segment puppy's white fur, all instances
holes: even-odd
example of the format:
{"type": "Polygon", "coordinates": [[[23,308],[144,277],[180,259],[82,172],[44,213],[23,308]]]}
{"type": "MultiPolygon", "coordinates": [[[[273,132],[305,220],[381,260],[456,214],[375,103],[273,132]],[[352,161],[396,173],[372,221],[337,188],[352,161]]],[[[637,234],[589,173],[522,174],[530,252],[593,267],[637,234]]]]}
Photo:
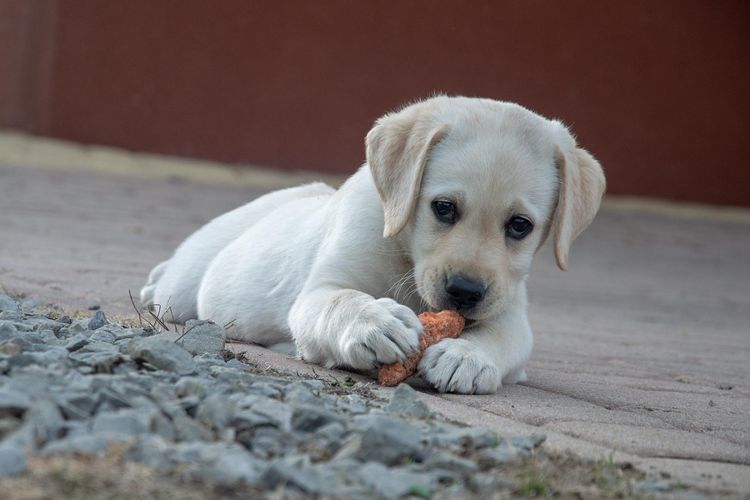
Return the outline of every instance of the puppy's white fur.
{"type": "Polygon", "coordinates": [[[422,329],[416,315],[424,310],[446,308],[450,304],[445,289],[446,280],[455,273],[473,277],[487,285],[485,296],[477,306],[464,314],[472,322],[460,339],[444,341],[428,349],[419,366],[420,374],[439,390],[463,393],[493,393],[502,384],[520,381],[534,341],[527,317],[526,281],[534,254],[552,232],[558,266],[566,269],[570,244],[595,216],[606,184],[599,162],[580,148],[563,124],[546,119],[517,105],[485,99],[440,96],[414,104],[380,119],[367,136],[367,163],[337,191],[318,183],[271,193],[217,218],[189,237],[169,260],[155,267],[141,293],[142,303],[170,307],[179,321],[197,317],[233,325],[229,333],[235,339],[267,345],[293,342],[303,359],[324,365],[369,369],[404,358],[416,350],[422,329]],[[534,222],[534,230],[520,242],[506,236],[507,221],[519,214],[534,222]],[[458,208],[459,220],[453,225],[438,221],[431,208],[435,199],[452,200],[458,208]]]}

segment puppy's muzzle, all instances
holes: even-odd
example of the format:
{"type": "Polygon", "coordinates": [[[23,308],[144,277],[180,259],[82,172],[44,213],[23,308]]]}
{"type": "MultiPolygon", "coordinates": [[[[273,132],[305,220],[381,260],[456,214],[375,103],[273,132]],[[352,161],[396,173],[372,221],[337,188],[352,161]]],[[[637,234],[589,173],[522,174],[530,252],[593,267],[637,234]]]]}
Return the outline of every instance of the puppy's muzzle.
{"type": "Polygon", "coordinates": [[[483,282],[457,274],[447,278],[445,288],[450,305],[459,311],[464,312],[472,309],[485,297],[486,288],[483,282]]]}

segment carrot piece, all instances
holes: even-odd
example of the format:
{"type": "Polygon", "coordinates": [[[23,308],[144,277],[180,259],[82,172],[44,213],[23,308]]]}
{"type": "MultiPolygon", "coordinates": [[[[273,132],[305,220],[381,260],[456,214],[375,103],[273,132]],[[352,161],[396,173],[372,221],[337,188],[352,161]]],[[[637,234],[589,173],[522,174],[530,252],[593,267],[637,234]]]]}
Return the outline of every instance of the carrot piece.
{"type": "Polygon", "coordinates": [[[464,326],[465,320],[457,311],[446,310],[437,313],[427,312],[418,315],[424,331],[420,341],[420,351],[402,361],[380,367],[378,375],[379,383],[386,386],[395,386],[413,374],[416,370],[425,350],[430,346],[448,338],[455,338],[459,337],[464,326]]]}

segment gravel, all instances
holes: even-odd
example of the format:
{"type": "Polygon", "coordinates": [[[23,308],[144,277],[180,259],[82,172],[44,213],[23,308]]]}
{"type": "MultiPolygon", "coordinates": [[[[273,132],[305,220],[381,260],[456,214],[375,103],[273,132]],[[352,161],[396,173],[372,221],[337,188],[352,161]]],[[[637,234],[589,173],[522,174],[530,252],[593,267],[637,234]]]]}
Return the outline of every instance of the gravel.
{"type": "Polygon", "coordinates": [[[26,457],[24,452],[17,447],[3,444],[5,445],[0,445],[0,476],[7,475],[16,475],[25,471],[26,467],[26,457]]]}
{"type": "MultiPolygon", "coordinates": [[[[99,308],[91,318],[73,320],[57,313],[23,307],[8,296],[0,295],[0,477],[23,474],[31,457],[78,456],[102,457],[115,452],[125,460],[147,465],[170,477],[228,487],[241,484],[292,495],[352,498],[394,498],[407,495],[444,497],[482,495],[501,485],[512,485],[502,468],[523,462],[538,452],[544,439],[542,435],[503,437],[488,429],[464,427],[432,413],[411,386],[399,385],[389,402],[373,397],[366,384],[319,380],[262,369],[234,358],[224,347],[225,329],[210,322],[190,322],[178,334],[115,324],[99,308]]],[[[652,491],[663,488],[644,483],[642,489],[652,491]]]]}

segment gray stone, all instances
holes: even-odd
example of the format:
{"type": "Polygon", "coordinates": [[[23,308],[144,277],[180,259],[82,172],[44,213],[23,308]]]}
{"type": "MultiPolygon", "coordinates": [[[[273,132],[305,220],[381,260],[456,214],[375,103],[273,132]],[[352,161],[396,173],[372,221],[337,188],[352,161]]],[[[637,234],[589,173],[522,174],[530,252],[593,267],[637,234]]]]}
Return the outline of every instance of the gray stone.
{"type": "Polygon", "coordinates": [[[419,397],[418,393],[410,386],[402,383],[397,387],[392,396],[389,403],[386,407],[386,412],[396,415],[423,418],[428,417],[431,413],[427,406],[419,397]]]}
{"type": "Polygon", "coordinates": [[[405,459],[422,459],[422,449],[420,437],[420,430],[415,426],[402,420],[382,415],[369,414],[355,417],[354,422],[355,428],[362,431],[362,437],[361,444],[354,456],[362,460],[380,462],[387,465],[391,465],[399,463],[405,459]]]}
{"type": "Polygon", "coordinates": [[[216,394],[212,394],[204,399],[199,405],[196,412],[196,419],[200,421],[205,425],[218,431],[223,430],[229,423],[232,420],[235,408],[235,404],[224,395],[216,394]]]}
{"type": "Polygon", "coordinates": [[[198,474],[195,476],[197,479],[208,480],[216,484],[225,486],[234,485],[242,482],[247,483],[256,483],[263,467],[254,456],[243,449],[238,447],[234,447],[222,453],[216,461],[201,467],[197,469],[198,474]]]}
{"type": "Polygon", "coordinates": [[[668,493],[673,490],[673,485],[669,481],[651,478],[636,482],[635,485],[635,489],[640,492],[647,494],[668,493]]]}
{"type": "Polygon", "coordinates": [[[144,409],[148,410],[153,409],[162,410],[162,407],[156,402],[152,400],[148,397],[143,395],[136,395],[130,397],[128,401],[130,407],[138,409],[144,409]]]}
{"type": "Polygon", "coordinates": [[[239,430],[253,429],[254,428],[264,426],[277,426],[276,422],[267,416],[260,414],[248,409],[235,412],[232,422],[232,426],[239,430]]]}
{"type": "Polygon", "coordinates": [[[148,381],[143,381],[143,385],[147,387],[150,395],[153,399],[160,402],[171,401],[177,397],[176,391],[174,385],[170,384],[160,383],[154,384],[154,381],[152,377],[148,377],[148,381]]]}
{"type": "Polygon", "coordinates": [[[220,355],[224,349],[226,338],[226,331],[221,326],[217,325],[210,321],[200,320],[188,320],[185,325],[185,332],[177,342],[189,352],[195,355],[207,353],[209,354],[220,355]]]}
{"type": "Polygon", "coordinates": [[[127,340],[133,338],[140,337],[144,336],[145,332],[142,328],[123,328],[113,332],[115,336],[115,342],[127,340]]]}
{"type": "Polygon", "coordinates": [[[538,434],[533,434],[530,436],[515,436],[511,438],[511,443],[518,449],[523,453],[528,453],[542,444],[546,439],[546,435],[540,433],[538,434]]]}
{"type": "MultiPolygon", "coordinates": [[[[245,393],[245,390],[252,381],[254,376],[250,373],[241,371],[224,366],[208,365],[204,361],[200,363],[196,362],[199,366],[199,370],[202,374],[208,372],[216,383],[216,387],[220,387],[230,391],[237,391],[241,389],[241,393],[245,393]]],[[[201,357],[196,356],[196,360],[201,357]]]]}
{"type": "Polygon", "coordinates": [[[166,456],[169,452],[172,445],[157,435],[145,434],[138,437],[135,443],[130,446],[124,455],[127,460],[142,463],[161,472],[167,472],[171,470],[172,466],[166,458],[166,456]]]}
{"type": "Polygon", "coordinates": [[[516,485],[512,480],[501,475],[494,471],[487,473],[479,473],[473,474],[469,477],[468,486],[474,492],[480,494],[496,494],[500,490],[515,489],[516,485]]]}
{"type": "Polygon", "coordinates": [[[76,351],[80,349],[89,343],[89,341],[87,337],[80,333],[76,333],[72,336],[66,340],[65,348],[70,352],[76,351]]]}
{"type": "Polygon", "coordinates": [[[85,422],[80,420],[65,420],[63,426],[63,436],[66,438],[77,436],[91,436],[91,431],[89,422],[85,422]]]}
{"type": "Polygon", "coordinates": [[[44,346],[45,340],[43,336],[36,332],[27,331],[24,333],[22,338],[27,342],[33,345],[36,344],[35,349],[40,347],[44,350],[44,346]]]}
{"type": "Polygon", "coordinates": [[[378,463],[368,462],[361,467],[357,474],[361,481],[368,485],[376,491],[378,495],[387,498],[396,498],[412,494],[419,496],[426,494],[429,496],[434,488],[433,482],[430,476],[409,471],[398,468],[386,467],[378,463]]]}
{"type": "Polygon", "coordinates": [[[270,427],[264,426],[255,429],[251,433],[243,432],[238,433],[237,440],[250,448],[253,454],[261,458],[266,459],[282,456],[289,453],[293,443],[291,442],[290,435],[279,430],[275,427],[270,427]]]}
{"type": "Polygon", "coordinates": [[[197,396],[188,396],[183,398],[178,401],[178,405],[187,413],[191,415],[195,415],[195,413],[201,401],[197,396]]]}
{"type": "Polygon", "coordinates": [[[317,406],[307,405],[295,406],[291,419],[291,425],[294,430],[302,432],[312,432],[328,424],[336,422],[343,422],[342,418],[331,412],[317,406]]]}
{"type": "Polygon", "coordinates": [[[351,394],[340,397],[338,405],[350,413],[355,415],[364,414],[368,412],[368,404],[366,399],[361,396],[357,394],[351,394]]]}
{"type": "Polygon", "coordinates": [[[7,476],[18,475],[24,473],[27,466],[25,453],[17,447],[5,444],[0,444],[0,477],[7,476]]]}
{"type": "Polygon", "coordinates": [[[288,405],[274,399],[261,396],[249,395],[238,402],[238,406],[242,408],[249,408],[254,412],[267,418],[271,424],[285,431],[290,430],[292,412],[292,408],[288,405]]]}
{"type": "MultiPolygon", "coordinates": [[[[29,354],[22,352],[11,356],[6,360],[8,367],[12,374],[17,373],[17,370],[25,367],[31,365],[36,365],[37,363],[36,358],[29,354]]],[[[17,341],[9,341],[14,343],[17,341]]]]}
{"type": "Polygon", "coordinates": [[[502,440],[498,433],[492,430],[483,428],[461,427],[449,426],[447,429],[433,434],[431,440],[433,445],[445,448],[471,450],[497,446],[502,440]]]}
{"type": "Polygon", "coordinates": [[[115,339],[115,335],[109,331],[105,330],[105,329],[101,327],[93,332],[89,338],[89,342],[102,342],[110,344],[114,343],[115,339]]]}
{"type": "Polygon", "coordinates": [[[305,493],[314,494],[320,492],[323,487],[320,474],[314,469],[308,466],[291,464],[286,460],[274,460],[263,473],[260,479],[260,483],[264,488],[272,489],[291,486],[305,493]]]}
{"type": "Polygon", "coordinates": [[[519,454],[515,448],[511,447],[504,443],[503,443],[498,446],[485,448],[480,451],[477,458],[479,465],[484,469],[494,467],[512,462],[519,458],[519,454]]]}
{"type": "Polygon", "coordinates": [[[693,491],[674,491],[671,496],[671,500],[712,500],[712,497],[702,493],[693,491]]]}
{"type": "Polygon", "coordinates": [[[155,434],[166,440],[172,441],[176,438],[177,434],[172,423],[168,418],[155,408],[152,410],[151,431],[155,434]]]}
{"type": "Polygon", "coordinates": [[[27,453],[35,451],[37,447],[37,440],[33,426],[25,422],[20,426],[4,438],[1,445],[14,447],[27,453]]]}
{"type": "Polygon", "coordinates": [[[33,427],[35,436],[40,444],[44,444],[61,436],[65,424],[62,414],[56,405],[48,400],[39,400],[32,404],[24,416],[25,422],[33,427]]]}
{"type": "Polygon", "coordinates": [[[31,327],[34,331],[38,331],[49,330],[57,334],[62,328],[66,326],[65,324],[45,317],[38,317],[36,318],[27,318],[25,321],[26,324],[31,327]]]}
{"type": "Polygon", "coordinates": [[[152,423],[154,416],[154,412],[139,410],[141,409],[122,409],[114,411],[99,411],[94,418],[91,431],[95,434],[110,435],[117,435],[125,437],[134,437],[140,434],[149,433],[152,429],[152,423]]]}
{"type": "Polygon", "coordinates": [[[8,321],[0,321],[0,341],[15,339],[19,336],[18,329],[12,322],[8,321]]]}
{"type": "Polygon", "coordinates": [[[75,435],[73,436],[67,436],[62,439],[50,442],[42,449],[41,453],[45,456],[63,454],[77,454],[97,456],[104,456],[112,443],[117,441],[112,436],[88,435],[75,435]]]}
{"type": "Polygon", "coordinates": [[[299,405],[313,405],[318,404],[318,399],[313,393],[311,388],[307,384],[297,381],[288,385],[285,389],[285,402],[292,403],[299,405]]]}
{"type": "Polygon", "coordinates": [[[49,329],[45,329],[40,331],[40,335],[43,337],[44,343],[50,346],[62,346],[64,343],[64,341],[61,341],[56,335],[53,330],[49,329]]]}
{"type": "Polygon", "coordinates": [[[474,473],[478,468],[475,462],[471,460],[457,456],[451,453],[444,451],[437,451],[429,456],[424,462],[425,466],[432,468],[436,468],[463,473],[474,473]]]}
{"type": "Polygon", "coordinates": [[[353,461],[350,463],[342,462],[336,463],[324,462],[314,463],[308,467],[318,476],[319,489],[315,494],[321,498],[350,498],[355,499],[372,497],[372,491],[367,485],[357,482],[355,484],[356,472],[360,467],[359,463],[353,461]]]}
{"type": "Polygon", "coordinates": [[[342,441],[340,446],[331,460],[332,463],[345,463],[354,460],[358,460],[357,455],[360,451],[362,447],[362,433],[354,433],[349,435],[342,441]]]}
{"type": "Polygon", "coordinates": [[[100,328],[109,323],[103,311],[98,310],[90,319],[87,325],[87,330],[96,330],[100,328]]]}
{"type": "Polygon", "coordinates": [[[7,416],[20,417],[28,410],[32,403],[31,398],[25,394],[17,391],[13,391],[6,388],[0,388],[0,418],[7,416]]]}
{"type": "Polygon", "coordinates": [[[176,373],[180,375],[187,375],[195,372],[196,367],[192,357],[187,351],[180,346],[166,339],[154,337],[132,339],[129,344],[129,352],[132,357],[137,360],[146,362],[158,369],[176,373]]]}
{"type": "Polygon", "coordinates": [[[0,311],[9,311],[14,312],[18,309],[18,305],[15,300],[14,300],[5,294],[0,293],[0,311]]]}
{"type": "Polygon", "coordinates": [[[213,433],[208,429],[196,421],[186,415],[177,415],[172,417],[172,422],[175,432],[177,441],[182,441],[189,442],[196,441],[209,441],[214,438],[213,433]]]}
{"type": "Polygon", "coordinates": [[[98,302],[92,301],[87,304],[87,309],[92,311],[96,311],[100,309],[102,307],[101,306],[98,302]]]}
{"type": "Polygon", "coordinates": [[[316,379],[305,379],[298,381],[300,384],[305,386],[314,391],[320,391],[324,389],[326,385],[322,380],[316,379]]]}
{"type": "Polygon", "coordinates": [[[62,329],[66,327],[65,323],[45,317],[37,317],[39,318],[27,319],[26,323],[32,325],[34,330],[37,331],[49,330],[56,334],[58,334],[62,329]]]}
{"type": "Polygon", "coordinates": [[[29,298],[25,298],[21,303],[21,307],[25,310],[31,310],[35,308],[40,304],[37,300],[29,298]]]}
{"type": "Polygon", "coordinates": [[[89,393],[75,392],[68,391],[60,394],[54,394],[53,397],[66,419],[84,419],[89,417],[93,412],[98,402],[98,398],[89,393]]]}
{"type": "Polygon", "coordinates": [[[208,391],[209,382],[203,377],[187,376],[185,377],[181,377],[175,385],[175,389],[177,397],[191,396],[195,396],[199,398],[204,398],[208,391]]]}
{"type": "Polygon", "coordinates": [[[119,351],[116,346],[105,342],[91,342],[69,354],[68,358],[79,365],[83,365],[90,368],[89,373],[111,373],[115,365],[122,361],[123,356],[119,351]]]}
{"type": "Polygon", "coordinates": [[[340,443],[343,437],[346,432],[346,428],[341,421],[335,421],[323,426],[316,430],[315,435],[322,437],[329,442],[334,443],[340,443]]]}
{"type": "Polygon", "coordinates": [[[88,326],[90,318],[81,319],[75,320],[68,326],[68,333],[74,333],[79,332],[90,333],[88,326]]]}
{"type": "Polygon", "coordinates": [[[131,398],[127,392],[126,388],[114,381],[110,385],[101,388],[96,392],[97,398],[100,402],[109,404],[113,408],[124,408],[134,406],[132,403],[131,398]]]}
{"type": "Polygon", "coordinates": [[[2,440],[6,435],[10,434],[18,429],[22,423],[22,419],[10,416],[6,416],[4,417],[0,417],[0,440],[2,440]]]}
{"type": "Polygon", "coordinates": [[[14,311],[9,310],[5,311],[0,311],[0,321],[19,321],[23,319],[23,315],[18,310],[14,311]]]}
{"type": "Polygon", "coordinates": [[[183,443],[176,446],[169,454],[172,461],[190,466],[185,472],[186,479],[208,482],[228,486],[241,482],[256,483],[263,465],[242,447],[236,444],[214,443],[199,443],[183,443]]]}
{"type": "Polygon", "coordinates": [[[252,374],[239,370],[235,368],[227,367],[224,361],[212,355],[200,355],[195,357],[195,362],[202,367],[205,367],[213,376],[222,381],[232,381],[251,382],[253,378],[252,374]]]}
{"type": "MultiPolygon", "coordinates": [[[[248,371],[248,365],[236,359],[231,359],[223,362],[227,367],[232,368],[243,371],[248,371]]],[[[212,354],[209,356],[213,356],[219,359],[219,355],[212,354]]],[[[210,354],[204,354],[204,356],[208,356],[210,354]]]]}
{"type": "Polygon", "coordinates": [[[15,375],[9,378],[3,387],[7,390],[24,393],[27,396],[34,398],[42,398],[48,396],[50,388],[58,384],[59,380],[57,376],[52,376],[46,372],[44,367],[39,366],[34,368],[30,367],[23,373],[15,375]]]}
{"type": "Polygon", "coordinates": [[[48,346],[47,349],[41,352],[36,352],[30,353],[30,355],[37,365],[47,367],[58,364],[65,365],[68,363],[68,352],[64,347],[52,346],[48,346]]]}
{"type": "Polygon", "coordinates": [[[257,394],[272,398],[278,398],[282,393],[282,389],[277,386],[261,381],[251,383],[249,390],[257,394]]]}

